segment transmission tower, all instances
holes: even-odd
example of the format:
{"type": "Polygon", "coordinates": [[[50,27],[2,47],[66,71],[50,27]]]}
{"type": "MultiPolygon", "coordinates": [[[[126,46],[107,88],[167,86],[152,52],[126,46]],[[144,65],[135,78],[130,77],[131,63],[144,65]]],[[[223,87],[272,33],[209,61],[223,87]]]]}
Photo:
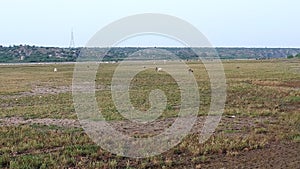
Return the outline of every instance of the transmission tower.
{"type": "Polygon", "coordinates": [[[74,35],[73,28],[71,31],[71,38],[69,48],[75,48],[75,44],[74,35]]]}

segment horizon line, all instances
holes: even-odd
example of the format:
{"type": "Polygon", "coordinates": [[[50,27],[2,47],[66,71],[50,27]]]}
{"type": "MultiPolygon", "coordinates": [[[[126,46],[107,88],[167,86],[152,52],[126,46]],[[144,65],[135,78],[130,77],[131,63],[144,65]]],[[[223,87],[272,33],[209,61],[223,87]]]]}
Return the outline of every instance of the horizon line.
{"type": "MultiPolygon", "coordinates": [[[[300,46],[297,47],[295,46],[288,47],[284,46],[218,46],[196,47],[178,46],[115,46],[111,47],[97,47],[100,48],[243,48],[248,49],[246,48],[251,48],[256,49],[254,48],[260,49],[264,48],[265,49],[273,49],[277,48],[287,49],[291,48],[292,49],[300,49],[300,46]]],[[[40,45],[28,44],[24,44],[2,45],[0,43],[0,47],[5,47],[22,46],[40,47],[63,48],[71,48],[67,46],[63,46],[45,45],[40,45]]],[[[84,48],[87,46],[74,46],[76,47],[71,47],[74,48],[84,48]]]]}

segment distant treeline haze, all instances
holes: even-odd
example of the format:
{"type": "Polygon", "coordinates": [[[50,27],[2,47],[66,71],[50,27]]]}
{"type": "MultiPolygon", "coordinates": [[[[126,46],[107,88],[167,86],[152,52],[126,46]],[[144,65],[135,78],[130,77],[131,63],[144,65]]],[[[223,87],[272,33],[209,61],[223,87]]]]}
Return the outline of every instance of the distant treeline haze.
{"type": "MultiPolygon", "coordinates": [[[[20,45],[18,46],[12,46],[6,47],[0,46],[0,62],[5,63],[28,62],[74,62],[79,57],[82,50],[87,48],[70,48],[48,47],[40,47],[24,45],[20,45]]],[[[215,48],[215,50],[211,48],[196,48],[201,51],[201,57],[211,57],[216,55],[216,52],[221,59],[261,59],[284,58],[292,58],[296,57],[300,58],[300,48],[215,48]]],[[[119,48],[115,47],[108,50],[105,55],[103,61],[120,61],[132,54],[141,50],[146,49],[152,49],[150,48],[141,48],[133,47],[119,48]]],[[[154,48],[157,49],[163,49],[168,51],[175,55],[179,58],[183,60],[194,60],[200,58],[189,48],[154,48]]],[[[159,59],[159,57],[152,56],[152,57],[148,59],[159,59]]],[[[163,58],[168,59],[168,55],[163,58]]],[[[96,50],[104,50],[99,48],[96,50]]],[[[97,49],[90,51],[91,53],[97,49]]]]}

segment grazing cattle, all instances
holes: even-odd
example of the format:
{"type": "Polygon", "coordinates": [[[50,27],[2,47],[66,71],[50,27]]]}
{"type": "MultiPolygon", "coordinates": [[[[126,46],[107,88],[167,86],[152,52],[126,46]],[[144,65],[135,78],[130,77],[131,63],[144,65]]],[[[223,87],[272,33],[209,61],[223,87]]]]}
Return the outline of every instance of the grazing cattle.
{"type": "Polygon", "coordinates": [[[155,68],[156,72],[158,72],[162,71],[162,68],[157,67],[155,68]]]}
{"type": "Polygon", "coordinates": [[[193,73],[193,69],[189,68],[188,71],[188,72],[193,73]]]}
{"type": "Polygon", "coordinates": [[[54,68],[54,72],[57,72],[57,68],[54,68]]]}

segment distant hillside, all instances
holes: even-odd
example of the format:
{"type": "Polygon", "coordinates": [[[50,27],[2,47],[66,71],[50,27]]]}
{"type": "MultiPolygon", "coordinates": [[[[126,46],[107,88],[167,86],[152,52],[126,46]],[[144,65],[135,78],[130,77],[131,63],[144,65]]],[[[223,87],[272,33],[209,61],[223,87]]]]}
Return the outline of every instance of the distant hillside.
{"type": "MultiPolygon", "coordinates": [[[[20,45],[18,46],[14,46],[6,47],[0,46],[0,62],[4,63],[17,62],[71,62],[76,61],[80,54],[81,48],[72,48],[44,47],[40,47],[24,45],[20,45]]],[[[286,58],[289,56],[294,56],[300,53],[300,48],[215,48],[221,59],[261,59],[282,58],[286,58]]],[[[137,48],[131,47],[129,48],[113,48],[105,55],[104,61],[118,61],[122,60],[131,54],[145,48],[137,48]]],[[[191,49],[187,48],[157,48],[167,50],[177,55],[180,59],[187,60],[197,59],[198,57],[191,49]]],[[[201,48],[202,53],[201,56],[209,57],[213,54],[212,50],[208,48],[201,48]]]]}
{"type": "Polygon", "coordinates": [[[60,62],[71,61],[75,61],[79,54],[80,49],[70,49],[64,48],[50,47],[46,47],[24,46],[21,45],[19,46],[4,47],[0,46],[0,62],[30,62],[60,62]]]}

